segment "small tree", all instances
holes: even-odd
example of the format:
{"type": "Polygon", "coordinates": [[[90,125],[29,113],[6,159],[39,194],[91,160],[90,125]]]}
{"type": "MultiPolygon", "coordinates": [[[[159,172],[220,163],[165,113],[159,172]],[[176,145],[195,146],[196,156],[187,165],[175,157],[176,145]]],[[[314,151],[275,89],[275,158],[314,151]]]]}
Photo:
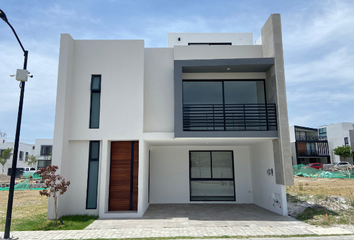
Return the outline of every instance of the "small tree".
{"type": "Polygon", "coordinates": [[[333,150],[335,155],[337,155],[344,158],[344,160],[349,157],[352,157],[353,155],[352,148],[350,146],[346,146],[342,145],[344,146],[340,146],[334,149],[333,150]]]}
{"type": "Polygon", "coordinates": [[[2,166],[2,174],[4,174],[4,166],[9,158],[13,155],[12,150],[14,149],[10,148],[8,148],[4,150],[3,151],[1,154],[0,159],[0,163],[2,166]]]}
{"type": "Polygon", "coordinates": [[[41,191],[39,191],[40,195],[44,196],[43,195],[48,197],[53,196],[54,200],[54,210],[55,225],[57,225],[58,217],[58,213],[57,200],[59,196],[64,194],[67,190],[68,186],[70,185],[70,181],[65,181],[65,178],[58,174],[55,174],[58,168],[59,167],[54,165],[50,165],[45,168],[41,168],[37,173],[40,174],[45,181],[45,189],[41,191]]]}
{"type": "Polygon", "coordinates": [[[36,156],[32,155],[28,155],[27,158],[28,159],[27,163],[29,166],[33,164],[36,164],[38,162],[38,158],[36,156]]]}

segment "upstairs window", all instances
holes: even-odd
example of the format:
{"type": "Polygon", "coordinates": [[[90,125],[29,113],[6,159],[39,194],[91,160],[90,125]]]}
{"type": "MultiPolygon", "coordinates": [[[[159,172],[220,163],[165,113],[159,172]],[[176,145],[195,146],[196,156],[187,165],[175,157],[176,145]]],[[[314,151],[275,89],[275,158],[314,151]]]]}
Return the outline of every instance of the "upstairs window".
{"type": "Polygon", "coordinates": [[[324,139],[328,137],[327,136],[326,128],[319,128],[319,137],[320,139],[324,139]]]}
{"type": "Polygon", "coordinates": [[[25,161],[28,161],[28,157],[29,153],[27,152],[26,151],[25,157],[25,161]]]}
{"type": "Polygon", "coordinates": [[[42,144],[41,149],[40,155],[43,156],[49,156],[51,154],[52,150],[52,146],[50,145],[43,145],[42,144]]]}
{"type": "Polygon", "coordinates": [[[22,161],[24,157],[24,152],[22,151],[20,151],[19,156],[19,160],[22,161]]]}
{"type": "Polygon", "coordinates": [[[101,76],[99,75],[93,75],[91,81],[91,95],[90,114],[90,119],[89,128],[99,128],[100,110],[100,103],[101,83],[101,76]]]}
{"type": "Polygon", "coordinates": [[[346,137],[345,136],[344,141],[345,146],[349,146],[349,144],[348,137],[346,137]]]}

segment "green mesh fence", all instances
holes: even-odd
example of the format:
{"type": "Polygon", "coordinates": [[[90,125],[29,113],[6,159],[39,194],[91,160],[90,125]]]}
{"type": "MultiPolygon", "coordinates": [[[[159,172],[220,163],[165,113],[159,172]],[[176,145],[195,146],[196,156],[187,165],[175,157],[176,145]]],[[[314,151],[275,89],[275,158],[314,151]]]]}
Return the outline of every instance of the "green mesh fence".
{"type": "Polygon", "coordinates": [[[298,176],[310,177],[317,178],[354,178],[354,170],[350,170],[332,171],[334,172],[319,170],[314,168],[308,167],[306,167],[306,165],[301,164],[299,165],[293,165],[293,175],[298,176]]]}
{"type": "MultiPolygon", "coordinates": [[[[45,188],[30,188],[30,184],[29,179],[26,179],[26,180],[22,182],[15,185],[14,189],[15,191],[20,190],[42,190],[45,188]]],[[[9,189],[9,187],[4,187],[6,188],[0,188],[0,191],[8,191],[9,189]]]]}
{"type": "Polygon", "coordinates": [[[39,174],[35,173],[23,173],[23,177],[26,178],[30,178],[32,176],[33,179],[40,179],[41,177],[39,174]]]}

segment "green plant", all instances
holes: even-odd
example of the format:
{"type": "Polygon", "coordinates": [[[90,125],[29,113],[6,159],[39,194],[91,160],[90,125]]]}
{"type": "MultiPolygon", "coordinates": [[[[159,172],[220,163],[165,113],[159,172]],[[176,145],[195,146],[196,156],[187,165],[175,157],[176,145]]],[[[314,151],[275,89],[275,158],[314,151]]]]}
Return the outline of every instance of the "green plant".
{"type": "Polygon", "coordinates": [[[58,218],[58,213],[57,200],[59,196],[59,195],[63,195],[67,190],[68,186],[70,185],[70,181],[65,181],[65,178],[58,174],[55,174],[58,168],[59,167],[54,165],[50,165],[45,168],[41,168],[37,173],[41,175],[41,176],[45,181],[45,189],[39,192],[41,194],[39,195],[50,197],[51,195],[54,199],[54,212],[55,224],[57,224],[58,218]]]}
{"type": "Polygon", "coordinates": [[[344,158],[344,160],[349,157],[352,157],[354,154],[353,154],[351,146],[346,146],[342,145],[344,146],[340,146],[334,149],[333,150],[335,155],[337,155],[344,158]]]}
{"type": "Polygon", "coordinates": [[[8,149],[3,150],[0,157],[0,163],[2,166],[2,174],[4,174],[4,166],[9,158],[13,155],[12,150],[14,149],[10,148],[6,148],[8,149]]]}
{"type": "Polygon", "coordinates": [[[29,166],[37,163],[38,162],[38,158],[36,156],[32,155],[27,155],[27,160],[28,158],[27,163],[29,166]]]}

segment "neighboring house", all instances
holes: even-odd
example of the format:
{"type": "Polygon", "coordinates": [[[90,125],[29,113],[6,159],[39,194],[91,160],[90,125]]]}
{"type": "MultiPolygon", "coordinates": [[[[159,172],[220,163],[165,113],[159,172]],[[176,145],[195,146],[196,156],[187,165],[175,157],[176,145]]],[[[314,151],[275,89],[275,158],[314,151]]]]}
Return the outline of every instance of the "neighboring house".
{"type": "Polygon", "coordinates": [[[37,169],[41,168],[46,167],[51,164],[51,157],[53,145],[53,139],[36,139],[35,144],[35,150],[34,154],[38,159],[37,169]]]}
{"type": "Polygon", "coordinates": [[[354,123],[346,122],[340,122],[342,123],[338,123],[327,125],[321,126],[317,129],[319,129],[319,137],[322,138],[327,138],[328,144],[329,146],[332,163],[334,163],[342,161],[347,161],[353,164],[353,157],[345,158],[347,159],[342,159],[337,155],[335,155],[333,149],[337,148],[336,147],[345,145],[346,146],[351,146],[353,150],[354,148],[354,123]]]}
{"type": "MultiPolygon", "coordinates": [[[[17,168],[22,168],[29,167],[27,163],[28,159],[27,156],[29,155],[33,155],[35,147],[35,145],[34,144],[30,144],[22,143],[20,141],[19,146],[17,162],[17,168]]],[[[0,140],[0,152],[8,148],[14,148],[14,142],[7,142],[6,139],[2,138],[0,140]]],[[[12,166],[12,162],[13,156],[11,156],[7,161],[5,165],[4,166],[4,174],[8,174],[9,172],[9,167],[11,170],[12,166]]],[[[0,165],[0,173],[2,173],[2,165],[0,165]]],[[[35,167],[36,166],[32,166],[30,167],[35,167]]]]}
{"type": "Polygon", "coordinates": [[[322,163],[324,164],[331,163],[330,158],[328,144],[327,139],[323,137],[319,137],[317,128],[312,128],[300,126],[290,126],[290,139],[291,143],[292,157],[293,165],[301,164],[316,163],[322,163]]]}
{"type": "MultiPolygon", "coordinates": [[[[54,140],[53,164],[59,166],[59,173],[72,183],[66,193],[59,198],[59,215],[78,214],[95,214],[102,218],[141,217],[150,204],[215,203],[252,203],[282,215],[287,215],[286,186],[293,183],[285,83],[280,14],[272,14],[262,28],[260,40],[254,46],[252,33],[168,33],[168,48],[144,48],[144,40],[75,40],[68,34],[61,34],[54,140]]],[[[53,200],[49,198],[48,217],[53,218],[53,200]]]]}

